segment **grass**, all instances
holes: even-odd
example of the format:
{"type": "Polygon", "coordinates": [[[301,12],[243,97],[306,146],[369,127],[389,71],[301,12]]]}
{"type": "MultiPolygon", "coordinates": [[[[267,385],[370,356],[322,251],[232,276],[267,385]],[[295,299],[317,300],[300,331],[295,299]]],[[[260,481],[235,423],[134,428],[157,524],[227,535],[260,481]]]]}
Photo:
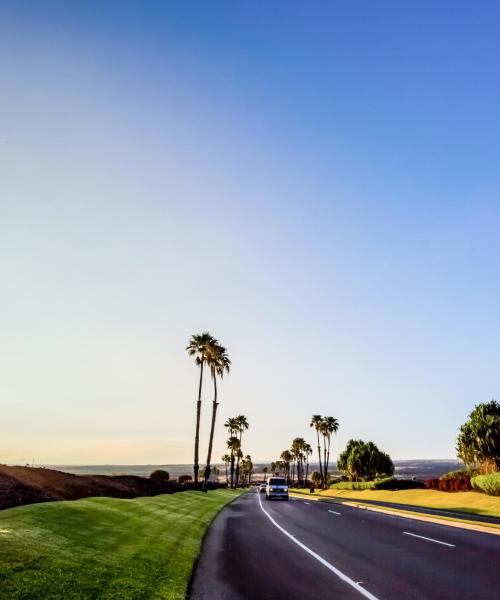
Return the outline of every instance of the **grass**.
{"type": "MultiPolygon", "coordinates": [[[[418,489],[395,491],[371,490],[358,490],[354,491],[329,489],[325,491],[316,491],[314,495],[320,497],[346,499],[371,500],[416,506],[426,508],[450,510],[472,514],[500,517],[500,498],[473,491],[467,492],[445,492],[429,489],[418,489]]],[[[302,492],[305,490],[290,490],[296,492],[302,492]]]]}
{"type": "Polygon", "coordinates": [[[55,502],[18,507],[0,512],[0,595],[2,600],[37,599],[163,599],[177,600],[185,597],[194,562],[199,553],[203,536],[218,511],[242,492],[231,490],[215,490],[206,494],[194,491],[128,500],[108,498],[92,498],[69,502],[55,502]]]}

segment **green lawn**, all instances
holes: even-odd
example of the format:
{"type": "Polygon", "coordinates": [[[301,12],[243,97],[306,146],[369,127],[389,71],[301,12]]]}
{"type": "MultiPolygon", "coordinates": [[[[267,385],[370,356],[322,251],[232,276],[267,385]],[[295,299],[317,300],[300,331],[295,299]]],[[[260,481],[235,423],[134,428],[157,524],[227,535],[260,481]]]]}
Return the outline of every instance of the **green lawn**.
{"type": "MultiPolygon", "coordinates": [[[[487,495],[476,491],[462,492],[446,492],[429,489],[419,489],[395,491],[375,490],[349,490],[332,489],[324,491],[316,491],[314,495],[323,498],[370,500],[377,500],[387,502],[406,504],[420,507],[450,510],[473,514],[495,516],[500,517],[500,497],[487,495]]],[[[290,490],[296,492],[301,492],[304,490],[290,490]]]]}
{"type": "Polygon", "coordinates": [[[188,492],[127,500],[108,498],[92,498],[69,502],[56,502],[26,506],[0,511],[0,595],[2,599],[119,599],[184,599],[194,561],[198,556],[202,539],[208,527],[219,510],[242,492],[231,490],[216,490],[205,494],[201,492],[188,492]]]}

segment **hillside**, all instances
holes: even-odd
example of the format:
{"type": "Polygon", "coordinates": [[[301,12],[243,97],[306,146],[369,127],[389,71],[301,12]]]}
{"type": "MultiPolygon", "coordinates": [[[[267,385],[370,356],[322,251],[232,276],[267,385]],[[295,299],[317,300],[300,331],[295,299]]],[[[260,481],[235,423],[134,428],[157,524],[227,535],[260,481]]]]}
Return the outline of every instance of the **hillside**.
{"type": "Polygon", "coordinates": [[[119,498],[134,498],[140,496],[151,496],[185,490],[186,486],[181,486],[174,482],[155,482],[143,477],[128,475],[113,476],[99,475],[76,475],[46,468],[37,468],[0,465],[0,510],[20,505],[58,500],[74,500],[87,497],[100,496],[119,498]]]}

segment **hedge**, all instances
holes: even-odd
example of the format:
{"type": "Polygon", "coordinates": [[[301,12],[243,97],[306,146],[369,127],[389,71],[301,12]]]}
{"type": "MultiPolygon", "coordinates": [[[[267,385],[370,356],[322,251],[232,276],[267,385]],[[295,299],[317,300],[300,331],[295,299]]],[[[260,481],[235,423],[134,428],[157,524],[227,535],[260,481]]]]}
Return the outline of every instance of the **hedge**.
{"type": "Polygon", "coordinates": [[[398,479],[394,477],[390,477],[382,479],[368,482],[344,482],[336,483],[330,486],[330,489],[339,490],[351,490],[360,491],[369,489],[376,490],[393,490],[416,489],[425,488],[425,485],[421,482],[413,480],[403,479],[398,479]]]}
{"type": "Polygon", "coordinates": [[[500,472],[487,475],[477,475],[471,479],[472,487],[477,490],[489,495],[500,496],[500,472]]]}

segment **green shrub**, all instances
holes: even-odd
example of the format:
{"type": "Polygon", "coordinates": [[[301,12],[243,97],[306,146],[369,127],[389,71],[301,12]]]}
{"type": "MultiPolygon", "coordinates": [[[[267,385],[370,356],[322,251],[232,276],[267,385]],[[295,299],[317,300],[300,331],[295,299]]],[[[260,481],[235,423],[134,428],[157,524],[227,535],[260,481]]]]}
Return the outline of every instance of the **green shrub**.
{"type": "Polygon", "coordinates": [[[329,489],[340,490],[355,490],[359,491],[369,489],[374,489],[375,482],[371,481],[372,482],[340,482],[332,484],[329,489]]]}
{"type": "Polygon", "coordinates": [[[378,490],[394,490],[417,489],[422,489],[426,486],[421,482],[413,480],[403,479],[398,479],[394,477],[385,478],[367,482],[342,482],[336,483],[330,486],[330,489],[339,490],[351,490],[360,491],[369,489],[378,490]]]}
{"type": "Polygon", "coordinates": [[[179,475],[178,482],[180,484],[184,484],[188,483],[192,481],[192,477],[189,475],[181,475],[180,477],[179,475]]]}
{"type": "Polygon", "coordinates": [[[155,481],[160,482],[168,481],[169,479],[169,474],[167,471],[160,469],[154,471],[150,474],[149,478],[155,481]]]}
{"type": "Polygon", "coordinates": [[[445,478],[458,479],[463,477],[466,476],[472,477],[479,474],[477,469],[471,469],[463,468],[465,469],[456,470],[448,472],[441,476],[441,478],[445,478]]]}
{"type": "Polygon", "coordinates": [[[477,475],[471,479],[472,487],[480,491],[489,495],[500,496],[500,472],[487,475],[477,475]]]}

